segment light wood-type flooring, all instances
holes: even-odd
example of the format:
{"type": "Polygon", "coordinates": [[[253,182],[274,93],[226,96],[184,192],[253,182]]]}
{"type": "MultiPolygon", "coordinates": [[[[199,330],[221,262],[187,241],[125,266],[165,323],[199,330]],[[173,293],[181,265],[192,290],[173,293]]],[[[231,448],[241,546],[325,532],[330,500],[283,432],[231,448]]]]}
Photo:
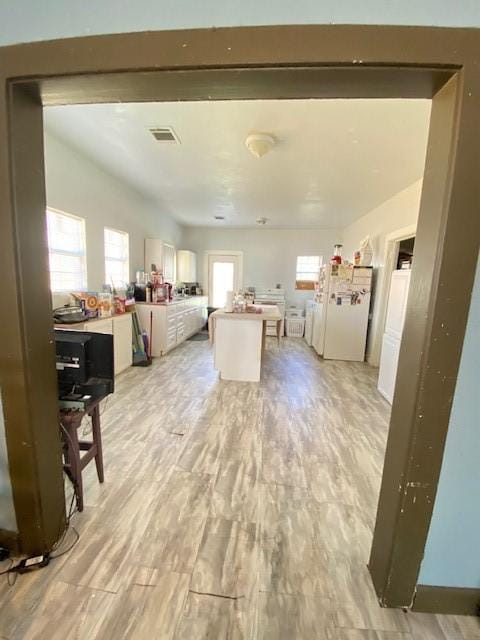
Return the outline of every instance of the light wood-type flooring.
{"type": "MultiPolygon", "coordinates": [[[[407,613],[378,607],[367,569],[388,425],[389,407],[375,389],[376,370],[363,363],[324,362],[300,339],[283,339],[279,347],[274,339],[269,341],[261,384],[219,381],[208,342],[187,342],[149,368],[132,368],[117,379],[116,394],[109,399],[102,416],[106,483],[98,485],[93,462],[86,471],[86,509],[72,519],[81,539],[72,551],[37,573],[19,577],[12,588],[0,578],[0,638],[11,640],[241,640],[479,640],[480,628],[477,619],[407,613]]],[[[69,533],[65,546],[74,539],[69,533]]]]}

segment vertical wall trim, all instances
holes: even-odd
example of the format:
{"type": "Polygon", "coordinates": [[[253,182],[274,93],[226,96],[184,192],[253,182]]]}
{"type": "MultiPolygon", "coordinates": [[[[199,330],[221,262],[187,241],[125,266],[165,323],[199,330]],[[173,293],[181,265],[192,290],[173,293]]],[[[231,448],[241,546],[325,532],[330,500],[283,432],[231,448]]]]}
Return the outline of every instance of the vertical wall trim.
{"type": "Polygon", "coordinates": [[[472,287],[480,234],[479,219],[474,203],[479,201],[478,181],[467,180],[468,172],[458,170],[458,156],[465,162],[469,157],[474,167],[475,145],[472,140],[475,118],[472,104],[467,97],[473,88],[461,70],[433,98],[429,141],[415,248],[415,256],[391,419],[379,505],[369,566],[378,596],[385,606],[410,606],[414,595],[435,499],[468,313],[468,300],[472,287]]]}
{"type": "Polygon", "coordinates": [[[8,312],[2,313],[2,321],[13,340],[6,348],[5,360],[2,367],[2,385],[4,392],[5,428],[13,492],[21,549],[25,553],[38,553],[49,549],[62,533],[65,523],[65,508],[56,387],[55,357],[52,324],[49,310],[51,305],[48,272],[48,257],[46,236],[42,106],[39,97],[33,91],[11,86],[6,98],[9,106],[8,134],[1,137],[10,141],[8,164],[6,174],[10,176],[11,218],[2,213],[2,220],[9,229],[9,233],[2,234],[1,246],[11,258],[5,278],[10,279],[9,285],[12,289],[8,312]]]}

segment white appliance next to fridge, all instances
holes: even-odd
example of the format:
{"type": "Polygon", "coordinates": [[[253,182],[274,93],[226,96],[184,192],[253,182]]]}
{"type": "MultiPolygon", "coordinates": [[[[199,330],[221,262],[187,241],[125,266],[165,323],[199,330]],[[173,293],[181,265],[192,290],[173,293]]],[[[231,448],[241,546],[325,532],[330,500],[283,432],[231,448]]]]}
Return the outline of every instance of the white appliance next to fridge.
{"type": "Polygon", "coordinates": [[[384,335],[383,339],[377,388],[391,405],[393,399],[401,341],[405,318],[410,281],[411,271],[403,269],[392,272],[389,296],[388,300],[384,335]]]}
{"type": "Polygon", "coordinates": [[[313,326],[314,318],[315,304],[316,304],[314,300],[307,300],[306,304],[305,319],[305,328],[304,337],[308,345],[312,347],[313,335],[313,326]]]}
{"type": "MultiPolygon", "coordinates": [[[[280,335],[284,336],[284,326],[285,306],[285,293],[284,289],[276,288],[266,288],[268,289],[258,290],[255,293],[254,303],[261,305],[276,305],[282,315],[282,319],[280,329],[280,335]]],[[[270,336],[277,336],[277,331],[276,322],[272,321],[266,321],[266,334],[270,336]]]]}
{"type": "Polygon", "coordinates": [[[322,266],[319,279],[319,283],[314,310],[313,333],[312,344],[317,353],[327,359],[332,359],[354,361],[363,361],[365,357],[365,351],[371,295],[372,267],[345,265],[329,265],[322,266]]]}

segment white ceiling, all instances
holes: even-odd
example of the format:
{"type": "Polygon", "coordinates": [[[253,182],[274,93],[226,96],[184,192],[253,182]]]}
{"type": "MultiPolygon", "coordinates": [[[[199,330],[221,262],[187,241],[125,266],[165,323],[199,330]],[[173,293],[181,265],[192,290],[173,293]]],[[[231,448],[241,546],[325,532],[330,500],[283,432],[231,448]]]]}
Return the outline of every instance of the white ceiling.
{"type": "Polygon", "coordinates": [[[157,202],[160,212],[166,212],[183,225],[254,227],[257,217],[266,216],[270,227],[336,228],[347,225],[421,177],[423,173],[431,102],[426,100],[263,100],[259,101],[238,101],[108,104],[49,107],[45,109],[45,129],[88,155],[104,168],[157,202]],[[244,146],[245,137],[252,132],[268,132],[275,137],[277,144],[270,153],[260,159],[253,157],[244,146]],[[158,143],[151,135],[149,127],[172,126],[182,144],[158,143]],[[225,215],[225,221],[214,221],[214,215],[225,215]]]}

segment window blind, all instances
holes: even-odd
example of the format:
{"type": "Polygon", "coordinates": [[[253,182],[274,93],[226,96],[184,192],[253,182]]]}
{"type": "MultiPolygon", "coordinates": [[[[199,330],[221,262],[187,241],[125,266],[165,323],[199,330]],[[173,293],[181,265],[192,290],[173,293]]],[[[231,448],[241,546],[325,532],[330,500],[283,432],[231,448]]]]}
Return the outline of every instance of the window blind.
{"type": "Polygon", "coordinates": [[[124,288],[129,281],[129,237],[128,233],[108,228],[104,228],[105,274],[105,283],[113,286],[117,288],[124,288]]]}
{"type": "Polygon", "coordinates": [[[72,291],[81,291],[87,288],[86,252],[85,225],[84,219],[47,208],[47,223],[51,290],[55,292],[72,291]]]}
{"type": "Polygon", "coordinates": [[[320,269],[322,262],[322,256],[297,256],[296,273],[296,289],[313,289],[315,281],[318,281],[320,269]]]}

